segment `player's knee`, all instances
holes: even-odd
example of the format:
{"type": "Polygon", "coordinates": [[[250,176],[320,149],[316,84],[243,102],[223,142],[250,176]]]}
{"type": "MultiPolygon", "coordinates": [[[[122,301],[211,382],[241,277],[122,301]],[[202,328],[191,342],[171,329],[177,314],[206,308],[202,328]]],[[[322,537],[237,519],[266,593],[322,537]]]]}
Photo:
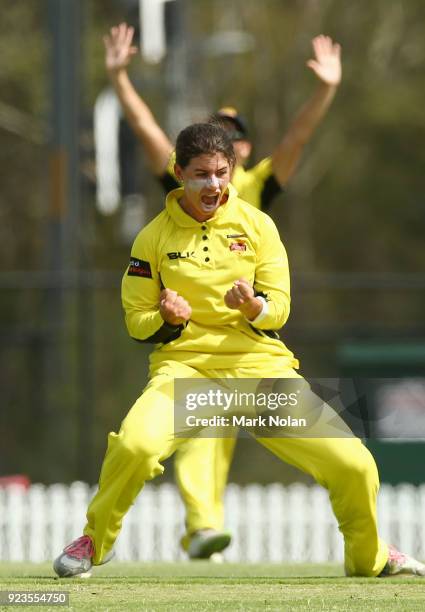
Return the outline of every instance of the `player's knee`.
{"type": "Polygon", "coordinates": [[[130,455],[136,459],[141,459],[145,460],[151,457],[157,457],[161,455],[162,448],[160,442],[157,438],[137,436],[123,439],[122,444],[124,452],[130,455]]]}
{"type": "Polygon", "coordinates": [[[161,454],[159,441],[156,439],[131,435],[126,435],[125,431],[121,431],[119,435],[114,439],[116,453],[117,451],[122,459],[128,465],[136,466],[141,480],[150,480],[163,473],[164,469],[159,460],[161,454]]]}
{"type": "Polygon", "coordinates": [[[374,458],[365,446],[361,445],[357,450],[357,452],[347,457],[343,464],[341,477],[348,480],[351,484],[356,483],[359,488],[379,488],[379,476],[374,458]]]}
{"type": "Polygon", "coordinates": [[[151,457],[157,457],[161,455],[163,449],[160,438],[157,436],[150,436],[145,434],[147,433],[140,434],[138,430],[133,430],[123,427],[120,431],[118,435],[115,435],[112,441],[116,449],[120,455],[125,456],[127,461],[140,461],[148,459],[151,457]]]}

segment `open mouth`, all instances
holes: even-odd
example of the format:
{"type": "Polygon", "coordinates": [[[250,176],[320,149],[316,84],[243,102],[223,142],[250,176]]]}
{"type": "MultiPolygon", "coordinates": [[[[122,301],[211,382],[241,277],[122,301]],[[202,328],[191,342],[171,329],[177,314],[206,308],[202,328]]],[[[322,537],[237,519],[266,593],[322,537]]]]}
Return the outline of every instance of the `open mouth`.
{"type": "Polygon", "coordinates": [[[212,208],[216,206],[219,202],[220,197],[221,193],[216,193],[218,194],[210,195],[204,195],[201,197],[201,201],[205,208],[212,208]]]}

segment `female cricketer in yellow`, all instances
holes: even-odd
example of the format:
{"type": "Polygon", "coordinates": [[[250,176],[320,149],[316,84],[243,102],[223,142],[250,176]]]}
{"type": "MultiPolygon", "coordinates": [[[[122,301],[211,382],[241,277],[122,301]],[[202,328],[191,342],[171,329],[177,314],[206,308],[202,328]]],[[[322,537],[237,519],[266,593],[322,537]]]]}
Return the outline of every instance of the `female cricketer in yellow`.
{"type": "MultiPolygon", "coordinates": [[[[313,93],[297,112],[269,156],[246,170],[245,165],[250,157],[252,146],[244,119],[233,107],[220,108],[214,117],[222,122],[232,140],[236,158],[236,164],[233,170],[232,181],[242,199],[257,208],[267,210],[293,177],[304,148],[328,111],[341,79],[340,47],[327,36],[319,35],[312,40],[313,58],[306,64],[318,80],[313,93]]],[[[208,558],[227,547],[231,539],[231,534],[224,530],[224,492],[237,438],[193,438],[178,448],[174,456],[175,477],[185,508],[185,522],[186,532],[180,542],[190,558],[208,558]]],[[[160,182],[167,193],[179,186],[174,170],[175,160],[173,144],[156,119],[146,100],[142,98],[130,80],[127,70],[137,49],[134,45],[134,28],[122,23],[111,29],[109,35],[104,37],[105,51],[105,65],[112,85],[131,128],[142,145],[150,169],[160,182]]]]}
{"type": "MultiPolygon", "coordinates": [[[[87,574],[91,568],[109,560],[124,517],[146,481],[164,472],[161,462],[172,454],[185,439],[174,437],[174,407],[173,394],[175,378],[299,378],[297,360],[273,331],[282,327],[288,318],[290,306],[289,274],[286,253],[276,228],[270,217],[241,200],[229,182],[235,159],[232,143],[223,129],[215,124],[195,124],[183,130],[177,138],[175,172],[183,186],[167,194],[165,209],[138,234],[132,249],[130,263],[123,278],[122,297],[129,334],[136,339],[156,343],[150,359],[150,381],[123,421],[119,433],[110,433],[97,493],[89,505],[84,535],[65,548],[54,564],[54,569],[61,578],[87,574]]],[[[332,506],[345,540],[345,567],[348,575],[378,576],[384,570],[392,573],[409,569],[413,573],[425,572],[425,566],[389,547],[379,539],[376,518],[376,497],[379,485],[377,471],[373,458],[358,438],[350,436],[337,438],[262,438],[258,441],[283,460],[310,474],[329,491],[332,506]]]]}

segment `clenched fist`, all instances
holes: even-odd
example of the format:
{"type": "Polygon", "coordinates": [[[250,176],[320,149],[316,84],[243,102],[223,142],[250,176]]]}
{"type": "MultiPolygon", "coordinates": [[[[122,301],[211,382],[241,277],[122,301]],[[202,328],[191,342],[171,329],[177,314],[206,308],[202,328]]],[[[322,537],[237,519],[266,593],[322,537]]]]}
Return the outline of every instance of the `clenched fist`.
{"type": "Polygon", "coordinates": [[[263,305],[261,301],[255,297],[254,288],[244,279],[235,280],[233,287],[227,291],[224,297],[225,304],[230,308],[240,310],[245,317],[249,320],[254,320],[260,313],[262,311],[263,305]]]}
{"type": "Polygon", "coordinates": [[[192,312],[192,310],[188,302],[175,291],[168,289],[164,289],[160,294],[159,310],[162,318],[171,325],[180,325],[190,319],[192,312]]]}

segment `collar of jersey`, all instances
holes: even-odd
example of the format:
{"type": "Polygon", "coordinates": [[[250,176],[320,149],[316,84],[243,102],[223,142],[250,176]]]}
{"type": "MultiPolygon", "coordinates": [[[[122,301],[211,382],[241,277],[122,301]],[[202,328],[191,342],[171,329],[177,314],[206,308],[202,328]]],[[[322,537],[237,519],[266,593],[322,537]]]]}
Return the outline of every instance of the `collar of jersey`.
{"type": "Polygon", "coordinates": [[[229,209],[232,208],[232,204],[237,197],[237,191],[230,182],[227,189],[228,197],[227,202],[219,207],[212,218],[204,222],[200,222],[188,215],[181,207],[178,201],[183,196],[184,189],[180,187],[170,192],[166,198],[166,208],[168,213],[175,223],[181,227],[197,227],[203,223],[209,223],[213,222],[219,218],[222,219],[230,213],[229,209]]]}

